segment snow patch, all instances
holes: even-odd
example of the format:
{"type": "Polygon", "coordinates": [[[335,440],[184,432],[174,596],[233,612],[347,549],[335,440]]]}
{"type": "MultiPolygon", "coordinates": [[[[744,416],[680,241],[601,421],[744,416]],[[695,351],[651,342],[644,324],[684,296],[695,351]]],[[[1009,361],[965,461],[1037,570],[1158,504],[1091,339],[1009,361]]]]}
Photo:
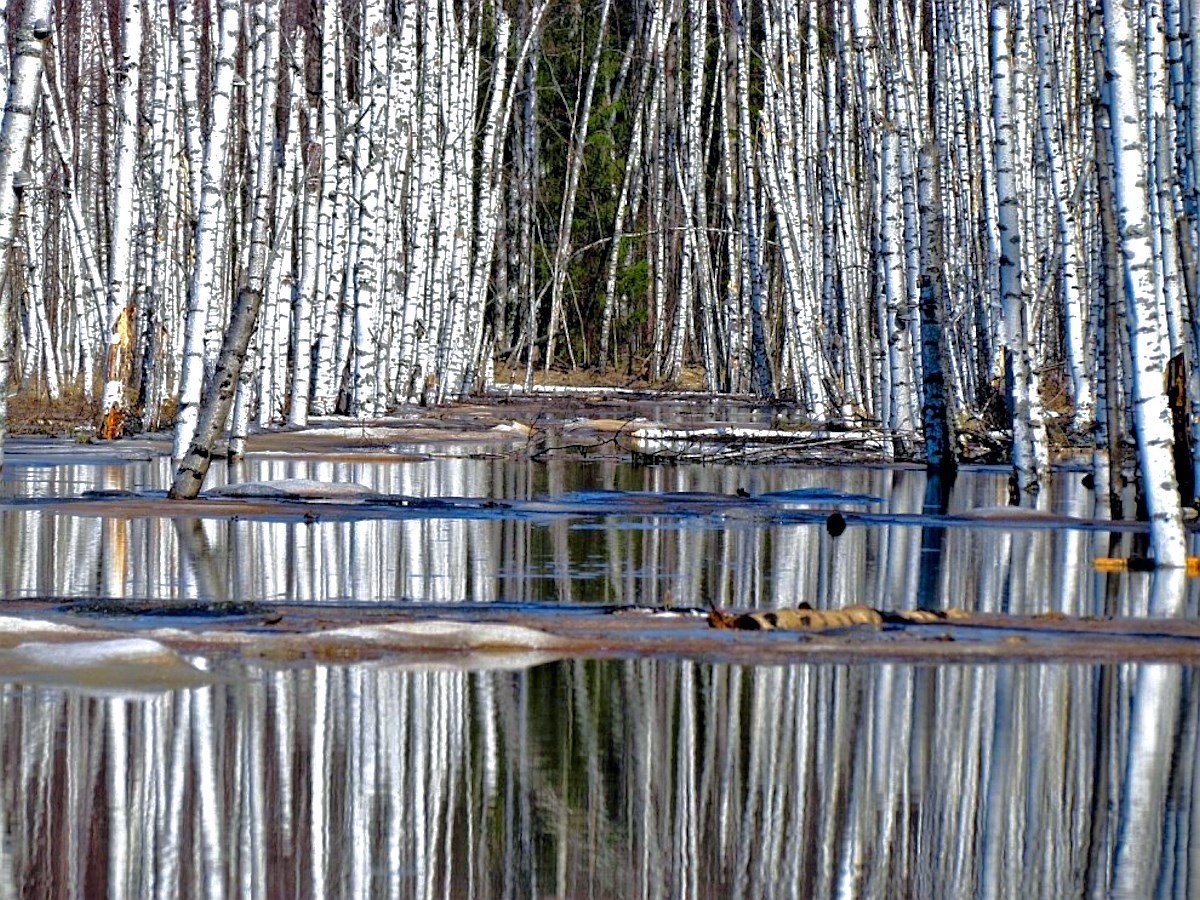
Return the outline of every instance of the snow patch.
{"type": "Polygon", "coordinates": [[[119,638],[115,639],[60,643],[28,642],[7,650],[0,650],[0,679],[22,681],[111,690],[149,690],[196,685],[211,682],[210,676],[158,641],[141,638],[119,638]]]}
{"type": "Polygon", "coordinates": [[[533,429],[527,424],[516,421],[498,424],[489,430],[495,432],[525,436],[532,435],[533,429]]]}
{"type": "Polygon", "coordinates": [[[81,633],[82,629],[69,625],[57,623],[45,620],[12,616],[0,616],[0,634],[9,635],[40,634],[55,634],[68,635],[81,633]]]}
{"type": "Polygon", "coordinates": [[[446,650],[520,649],[545,650],[560,648],[566,643],[560,638],[547,632],[520,626],[497,623],[481,623],[454,621],[425,621],[421,622],[395,622],[376,625],[355,626],[324,632],[321,637],[391,645],[402,644],[413,649],[446,650]]]}

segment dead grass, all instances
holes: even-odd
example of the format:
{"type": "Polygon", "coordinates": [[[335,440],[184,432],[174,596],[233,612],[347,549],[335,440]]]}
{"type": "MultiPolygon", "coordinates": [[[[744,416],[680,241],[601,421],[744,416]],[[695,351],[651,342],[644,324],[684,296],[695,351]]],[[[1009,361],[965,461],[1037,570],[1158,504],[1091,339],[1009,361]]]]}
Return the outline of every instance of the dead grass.
{"type": "Polygon", "coordinates": [[[79,391],[72,390],[65,393],[57,400],[50,400],[47,396],[28,393],[19,393],[8,400],[8,425],[10,433],[59,436],[90,432],[100,418],[100,403],[98,399],[89,400],[79,391]]]}
{"type": "MultiPolygon", "coordinates": [[[[678,380],[661,379],[656,381],[648,378],[649,363],[635,360],[634,365],[630,367],[626,361],[602,371],[589,368],[567,370],[553,369],[546,371],[540,367],[535,367],[533,374],[533,384],[569,387],[594,388],[615,387],[647,391],[664,390],[703,391],[706,387],[703,367],[695,366],[685,366],[678,380]]],[[[497,384],[522,383],[525,377],[524,363],[497,363],[495,370],[495,380],[497,384]]]]}

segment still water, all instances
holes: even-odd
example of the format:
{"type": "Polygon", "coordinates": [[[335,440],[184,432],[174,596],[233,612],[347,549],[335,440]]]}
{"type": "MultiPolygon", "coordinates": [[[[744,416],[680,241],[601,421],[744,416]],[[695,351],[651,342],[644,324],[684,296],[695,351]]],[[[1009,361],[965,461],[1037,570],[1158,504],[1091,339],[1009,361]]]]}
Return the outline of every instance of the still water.
{"type": "MultiPolygon", "coordinates": [[[[0,686],[0,896],[627,897],[1200,896],[1200,803],[1196,803],[1200,690],[1194,669],[1172,665],[740,666],[686,659],[564,660],[527,667],[516,657],[486,671],[376,664],[277,666],[217,657],[194,660],[223,676],[214,686],[141,695],[52,689],[14,683],[0,686]]],[[[1127,554],[1134,536],[1066,528],[945,527],[937,521],[853,525],[836,541],[818,524],[781,524],[735,513],[696,516],[606,515],[601,501],[592,515],[315,522],[96,517],[43,508],[0,511],[0,594],[9,599],[37,596],[320,601],[339,600],[768,605],[956,606],[989,611],[1196,615],[1196,592],[1179,576],[1101,575],[1091,567],[1093,556],[1127,554]]],[[[887,468],[659,467],[455,457],[390,464],[257,458],[222,478],[317,478],[410,495],[533,499],[589,491],[705,491],[730,494],[818,488],[879,498],[878,503],[820,501],[814,507],[916,515],[928,509],[923,473],[887,468]]],[[[166,462],[38,465],[15,454],[3,477],[6,497],[71,497],[90,489],[153,490],[165,487],[166,462]]],[[[1005,473],[982,470],[962,474],[947,502],[950,513],[1004,503],[1005,473]]],[[[1090,518],[1098,512],[1076,474],[1060,475],[1043,511],[1090,518]]]]}
{"type": "MultiPolygon", "coordinates": [[[[786,608],[804,599],[818,607],[863,603],[878,607],[951,606],[984,611],[1094,615],[1146,613],[1146,576],[1105,577],[1091,568],[1094,556],[1129,555],[1135,536],[1052,527],[1014,529],[886,522],[887,515],[918,516],[929,507],[924,472],[899,468],[687,465],[647,467],[609,461],[593,463],[446,456],[398,464],[258,458],[233,468],[214,467],[211,482],[304,478],[339,484],[354,482],[386,494],[519,500],[585,495],[595,514],[525,518],[482,512],[473,517],[333,521],[88,517],[45,508],[5,509],[3,497],[66,498],[91,490],[162,491],[169,485],[169,464],[162,458],[129,463],[40,465],[43,457],[12,452],[0,486],[0,598],[44,596],[311,602],[325,600],[459,602],[507,601],[786,608]],[[626,492],[698,491],[729,495],[815,489],[845,494],[852,502],[825,499],[796,506],[872,513],[885,523],[851,528],[835,541],[817,524],[780,524],[733,510],[698,516],[608,515],[604,504],[626,492]]],[[[1007,501],[1007,471],[982,469],[961,473],[945,506],[948,514],[1003,506],[1007,501]]],[[[1088,518],[1098,515],[1096,495],[1080,486],[1081,472],[1061,472],[1040,501],[1041,512],[1088,518]]]]}

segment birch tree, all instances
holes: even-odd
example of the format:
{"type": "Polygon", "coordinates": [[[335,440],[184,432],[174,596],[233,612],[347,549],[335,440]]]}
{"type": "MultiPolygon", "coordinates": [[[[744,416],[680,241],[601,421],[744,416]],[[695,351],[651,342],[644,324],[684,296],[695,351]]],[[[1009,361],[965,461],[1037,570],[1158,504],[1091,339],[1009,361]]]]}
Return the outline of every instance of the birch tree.
{"type": "Polygon", "coordinates": [[[131,259],[138,199],[135,166],[139,145],[139,125],[138,116],[142,35],[142,0],[123,0],[121,8],[120,55],[116,76],[116,134],[115,165],[108,261],[106,318],[108,330],[101,436],[110,439],[119,436],[123,428],[124,384],[133,355],[135,299],[130,289],[131,259]]]}
{"type": "MultiPolygon", "coordinates": [[[[0,275],[6,274],[15,236],[21,193],[28,180],[23,168],[26,164],[41,79],[45,46],[51,35],[51,0],[27,0],[19,28],[8,81],[3,121],[0,125],[0,275]]],[[[7,413],[12,345],[8,324],[12,313],[10,303],[11,291],[0,291],[0,470],[3,466],[4,441],[7,431],[7,413]]]]}
{"type": "Polygon", "coordinates": [[[1110,122],[1114,194],[1124,278],[1125,304],[1133,369],[1131,373],[1132,402],[1142,486],[1149,512],[1152,548],[1157,566],[1180,567],[1186,563],[1187,546],[1174,470],[1172,421],[1164,386],[1168,348],[1160,285],[1155,284],[1147,178],[1146,121],[1137,74],[1141,43],[1137,37],[1138,0],[1103,0],[1107,73],[1111,99],[1110,122]]]}
{"type": "Polygon", "coordinates": [[[1030,314],[1024,281],[1022,239],[1016,183],[1016,137],[1012,107],[1012,71],[1010,49],[1012,9],[1010,0],[992,0],[990,22],[992,78],[992,110],[996,134],[994,147],[999,234],[999,290],[1001,299],[1007,369],[1011,382],[1012,460],[1018,486],[1021,491],[1035,493],[1047,472],[1048,458],[1037,378],[1034,370],[1030,314]]]}
{"type": "Polygon", "coordinates": [[[220,0],[218,22],[219,34],[212,91],[210,126],[204,145],[200,206],[195,228],[194,259],[188,293],[188,303],[183,335],[183,355],[172,457],[180,460],[191,442],[198,414],[197,408],[204,382],[204,341],[209,318],[217,301],[216,294],[219,286],[217,241],[224,204],[225,170],[233,87],[240,41],[241,22],[237,0],[220,0]]]}

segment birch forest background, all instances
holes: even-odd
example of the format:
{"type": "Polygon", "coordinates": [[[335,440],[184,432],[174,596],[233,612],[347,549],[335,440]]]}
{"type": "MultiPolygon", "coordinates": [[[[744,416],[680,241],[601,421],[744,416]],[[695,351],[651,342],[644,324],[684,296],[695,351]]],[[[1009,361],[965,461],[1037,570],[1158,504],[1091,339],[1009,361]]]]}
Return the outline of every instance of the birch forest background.
{"type": "Polygon", "coordinates": [[[28,165],[14,167],[18,207],[3,290],[9,389],[27,397],[101,401],[108,435],[177,422],[176,455],[186,449],[239,287],[261,292],[262,308],[238,389],[233,425],[305,422],[311,413],[377,417],[401,402],[436,402],[562,370],[793,401],[810,421],[876,424],[891,433],[897,455],[937,458],[954,450],[946,428],[1013,429],[1013,455],[1022,487],[1037,485],[1053,438],[1106,448],[1140,433],[1144,466],[1188,445],[1187,427],[1173,431],[1163,381],[1168,364],[1193,406],[1189,426],[1200,438],[1196,252],[1200,205],[1200,16],[1186,0],[418,0],[0,0],[17,67],[24,27],[46,46],[34,93],[28,165]]]}

